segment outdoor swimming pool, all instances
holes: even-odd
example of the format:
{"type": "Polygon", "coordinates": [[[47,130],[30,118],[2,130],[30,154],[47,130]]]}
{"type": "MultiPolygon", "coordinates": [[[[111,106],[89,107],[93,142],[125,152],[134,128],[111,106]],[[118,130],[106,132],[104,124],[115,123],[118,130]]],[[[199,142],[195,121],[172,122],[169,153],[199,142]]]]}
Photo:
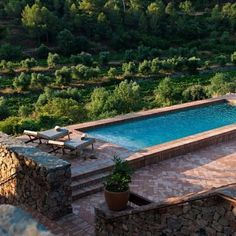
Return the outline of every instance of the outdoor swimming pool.
{"type": "Polygon", "coordinates": [[[236,123],[236,107],[226,103],[206,106],[196,108],[157,116],[149,117],[138,120],[127,121],[117,124],[113,124],[102,127],[92,129],[87,131],[89,135],[107,142],[113,143],[126,148],[130,150],[135,151],[145,148],[192,135],[224,126],[236,123]]]}

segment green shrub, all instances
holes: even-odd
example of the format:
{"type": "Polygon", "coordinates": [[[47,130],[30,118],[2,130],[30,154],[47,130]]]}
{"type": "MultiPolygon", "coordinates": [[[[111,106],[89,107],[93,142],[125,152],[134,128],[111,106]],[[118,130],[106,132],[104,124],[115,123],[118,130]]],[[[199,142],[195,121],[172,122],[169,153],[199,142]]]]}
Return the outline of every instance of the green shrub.
{"type": "Polygon", "coordinates": [[[51,115],[58,117],[63,117],[68,119],[72,122],[77,122],[81,120],[84,116],[84,114],[81,107],[78,102],[72,99],[57,98],[57,97],[49,100],[44,106],[39,108],[39,112],[42,114],[51,115]]]}
{"type": "Polygon", "coordinates": [[[23,133],[23,131],[27,129],[30,130],[39,130],[40,128],[38,124],[37,120],[29,119],[23,119],[19,117],[11,116],[13,117],[8,117],[8,118],[2,121],[0,121],[0,130],[5,133],[10,135],[23,133]]]}
{"type": "Polygon", "coordinates": [[[71,71],[71,69],[65,66],[64,66],[60,69],[55,71],[55,78],[56,78],[55,80],[56,84],[61,85],[65,85],[69,84],[72,80],[71,71]]]}
{"type": "Polygon", "coordinates": [[[116,75],[117,77],[118,72],[116,68],[114,67],[110,67],[110,68],[107,73],[108,77],[108,78],[112,80],[113,79],[115,79],[116,75]]]}
{"type": "Polygon", "coordinates": [[[37,61],[33,58],[28,58],[22,61],[21,62],[21,66],[27,69],[28,70],[33,67],[37,65],[37,61]]]}
{"type": "Polygon", "coordinates": [[[133,81],[128,82],[126,79],[125,81],[123,81],[117,86],[115,88],[113,92],[111,100],[114,108],[118,113],[126,113],[137,110],[140,106],[141,101],[140,98],[141,98],[140,93],[140,86],[135,82],[131,82],[133,81]]]}
{"type": "Polygon", "coordinates": [[[193,11],[193,6],[191,1],[185,0],[187,1],[180,2],[179,7],[182,11],[183,12],[186,14],[190,15],[193,11]]]}
{"type": "Polygon", "coordinates": [[[57,116],[53,115],[43,114],[39,114],[38,120],[37,121],[40,128],[44,130],[46,129],[50,129],[56,126],[63,126],[67,125],[71,123],[71,120],[66,117],[57,116]]]}
{"type": "Polygon", "coordinates": [[[22,118],[16,117],[8,117],[8,118],[2,121],[0,121],[0,130],[5,133],[8,134],[15,134],[19,133],[19,123],[21,119],[22,118]]]}
{"type": "Polygon", "coordinates": [[[207,93],[205,87],[200,85],[194,85],[192,86],[191,86],[184,90],[182,94],[183,95],[183,99],[186,101],[194,101],[203,99],[207,98],[207,93]]]}
{"type": "Polygon", "coordinates": [[[74,79],[83,79],[81,80],[96,78],[100,73],[100,69],[98,67],[94,68],[90,67],[80,64],[75,67],[73,67],[72,71],[72,75],[74,79]]]}
{"type": "Polygon", "coordinates": [[[186,64],[186,59],[182,57],[172,57],[174,58],[169,58],[165,60],[162,60],[160,66],[162,69],[167,70],[176,71],[174,70],[178,71],[181,71],[184,67],[186,64]]]}
{"type": "Polygon", "coordinates": [[[19,108],[18,113],[19,117],[27,117],[32,113],[33,109],[33,107],[28,105],[21,105],[19,108]]]}
{"type": "Polygon", "coordinates": [[[75,37],[69,30],[65,29],[60,32],[59,33],[57,37],[58,46],[60,50],[60,52],[64,55],[70,55],[75,49],[76,38],[75,37]]]}
{"type": "Polygon", "coordinates": [[[230,79],[229,75],[222,73],[216,73],[211,79],[211,84],[208,86],[208,90],[211,96],[217,96],[224,95],[231,92],[235,92],[236,85],[235,82],[232,81],[232,79],[230,79]]]}
{"type": "Polygon", "coordinates": [[[138,69],[139,73],[143,74],[146,75],[144,74],[149,74],[151,71],[151,62],[147,60],[142,61],[144,62],[139,63],[139,65],[138,69]]]}
{"type": "Polygon", "coordinates": [[[54,81],[53,80],[51,77],[50,77],[40,73],[32,73],[31,75],[31,79],[30,86],[31,88],[36,90],[45,88],[45,86],[54,81]]]}
{"type": "Polygon", "coordinates": [[[3,70],[4,70],[8,69],[7,61],[5,60],[1,60],[0,64],[0,68],[3,70]]]}
{"type": "Polygon", "coordinates": [[[59,55],[55,53],[55,54],[49,52],[47,60],[47,63],[49,67],[55,67],[58,63],[59,65],[60,60],[60,56],[59,55]]]}
{"type": "Polygon", "coordinates": [[[46,45],[42,44],[37,48],[35,53],[37,57],[42,59],[47,58],[48,55],[50,50],[49,49],[46,45]]]}
{"type": "Polygon", "coordinates": [[[140,89],[139,85],[135,82],[122,81],[112,92],[110,92],[103,88],[96,88],[91,95],[91,102],[87,106],[88,114],[90,118],[95,119],[99,118],[103,118],[116,115],[116,114],[125,113],[136,110],[140,108],[141,101],[140,94],[140,89]]]}
{"type": "Polygon", "coordinates": [[[115,164],[111,174],[105,180],[104,185],[107,191],[116,192],[124,192],[128,190],[129,188],[129,184],[131,181],[131,176],[133,172],[127,161],[125,161],[115,156],[113,160],[115,164]]]}
{"type": "Polygon", "coordinates": [[[33,119],[28,118],[24,119],[21,119],[17,126],[16,134],[17,132],[18,134],[23,133],[24,130],[30,130],[37,131],[41,129],[41,127],[36,119],[33,119]]]}
{"type": "Polygon", "coordinates": [[[95,88],[91,95],[91,101],[87,106],[88,115],[90,119],[96,119],[108,117],[116,114],[116,113],[113,109],[112,104],[110,104],[110,93],[104,88],[95,88]]]}
{"type": "Polygon", "coordinates": [[[80,90],[76,88],[66,88],[68,89],[58,90],[54,91],[53,96],[63,98],[69,98],[67,99],[72,98],[74,100],[78,101],[80,100],[82,95],[81,94],[80,90]]]}
{"type": "Polygon", "coordinates": [[[171,105],[174,103],[175,103],[177,95],[176,86],[174,82],[173,82],[171,78],[167,77],[160,82],[157,88],[154,92],[156,102],[160,105],[171,105]]]}
{"type": "Polygon", "coordinates": [[[155,74],[159,73],[161,62],[159,58],[156,58],[152,60],[151,63],[151,72],[155,74]]]}
{"type": "Polygon", "coordinates": [[[37,101],[35,105],[37,110],[38,107],[39,108],[47,103],[50,99],[54,97],[54,91],[50,88],[46,87],[44,90],[44,93],[40,94],[40,96],[39,96],[37,101]]]}
{"type": "Polygon", "coordinates": [[[122,66],[122,70],[125,76],[126,75],[134,75],[137,71],[136,64],[134,62],[131,62],[127,63],[123,63],[122,66]]]}
{"type": "Polygon", "coordinates": [[[23,71],[19,76],[15,77],[13,81],[13,86],[18,89],[23,90],[27,90],[30,84],[31,80],[30,76],[29,75],[24,73],[23,71]]]}
{"type": "Polygon", "coordinates": [[[82,53],[75,55],[71,55],[70,59],[71,63],[76,64],[83,64],[87,66],[91,66],[93,62],[93,58],[91,54],[83,52],[82,53]]]}

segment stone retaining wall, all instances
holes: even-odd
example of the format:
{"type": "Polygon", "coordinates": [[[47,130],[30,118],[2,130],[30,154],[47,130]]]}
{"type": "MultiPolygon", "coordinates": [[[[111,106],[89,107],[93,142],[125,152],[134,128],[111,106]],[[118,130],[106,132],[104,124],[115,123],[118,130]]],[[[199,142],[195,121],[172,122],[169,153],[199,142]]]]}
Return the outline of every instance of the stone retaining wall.
{"type": "Polygon", "coordinates": [[[236,201],[233,202],[226,200],[219,196],[214,195],[214,196],[205,197],[176,204],[162,204],[164,205],[152,204],[120,212],[113,212],[108,210],[105,204],[100,205],[100,207],[96,208],[96,235],[102,236],[115,235],[130,235],[145,236],[156,235],[167,236],[178,235],[185,236],[191,235],[228,236],[236,236],[236,201]]]}
{"type": "Polygon", "coordinates": [[[38,211],[50,218],[56,218],[64,215],[72,211],[71,204],[72,200],[71,183],[71,173],[70,164],[67,162],[58,158],[41,151],[34,147],[27,146],[23,143],[4,134],[0,133],[0,199],[1,203],[6,203],[16,205],[23,205],[38,211]]]}

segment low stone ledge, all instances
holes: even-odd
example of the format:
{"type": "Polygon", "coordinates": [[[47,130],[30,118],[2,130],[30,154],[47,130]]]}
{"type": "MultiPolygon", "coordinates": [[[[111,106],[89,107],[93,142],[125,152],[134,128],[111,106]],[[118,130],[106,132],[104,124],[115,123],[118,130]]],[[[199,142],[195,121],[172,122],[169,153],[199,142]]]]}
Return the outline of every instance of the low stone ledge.
{"type": "Polygon", "coordinates": [[[8,147],[10,151],[11,151],[18,154],[20,156],[22,156],[37,163],[37,165],[42,166],[48,170],[49,171],[53,171],[70,167],[71,165],[69,162],[65,161],[54,156],[45,152],[40,151],[38,148],[25,146],[26,147],[11,145],[12,146],[8,147]]]}
{"type": "Polygon", "coordinates": [[[104,202],[95,209],[96,221],[96,235],[127,235],[135,233],[139,235],[160,235],[164,233],[166,235],[190,235],[202,233],[204,235],[233,235],[236,231],[236,202],[229,201],[221,196],[222,191],[231,195],[232,191],[234,194],[236,185],[232,185],[221,188],[217,188],[207,192],[202,192],[198,194],[182,198],[178,198],[172,201],[168,201],[159,203],[152,203],[145,206],[134,208],[129,208],[123,211],[119,212],[110,211],[104,202]]]}

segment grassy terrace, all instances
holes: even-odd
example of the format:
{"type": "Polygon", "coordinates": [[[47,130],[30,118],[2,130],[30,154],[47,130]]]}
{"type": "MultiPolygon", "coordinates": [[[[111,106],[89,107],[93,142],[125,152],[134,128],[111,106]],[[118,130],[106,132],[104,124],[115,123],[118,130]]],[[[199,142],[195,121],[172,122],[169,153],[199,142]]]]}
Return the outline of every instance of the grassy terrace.
{"type": "Polygon", "coordinates": [[[36,130],[50,128],[56,125],[65,125],[104,118],[139,110],[165,106],[212,97],[236,91],[236,39],[235,35],[236,23],[235,4],[226,0],[220,1],[154,1],[150,0],[140,1],[126,1],[124,6],[122,1],[97,1],[85,0],[57,1],[57,5],[48,0],[40,2],[31,0],[17,1],[12,0],[0,2],[0,130],[12,134],[19,134],[26,128],[36,130]],[[222,69],[222,73],[218,74],[217,69],[222,69]]]}

